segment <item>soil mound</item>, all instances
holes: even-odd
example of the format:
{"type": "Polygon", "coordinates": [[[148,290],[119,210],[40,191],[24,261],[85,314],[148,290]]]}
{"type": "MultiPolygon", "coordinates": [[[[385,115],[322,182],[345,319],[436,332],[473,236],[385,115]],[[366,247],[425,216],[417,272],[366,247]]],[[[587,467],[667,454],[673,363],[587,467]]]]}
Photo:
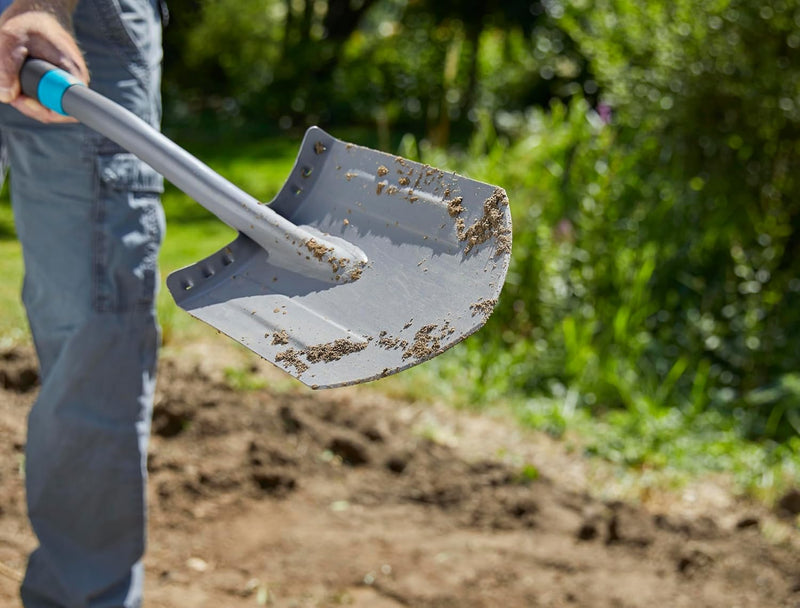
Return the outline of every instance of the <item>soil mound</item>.
{"type": "MultiPolygon", "coordinates": [[[[570,473],[579,456],[551,457],[534,446],[547,440],[500,420],[391,400],[374,391],[345,389],[317,394],[304,389],[236,391],[209,367],[168,359],[162,362],[149,459],[150,547],[146,561],[148,606],[339,606],[440,608],[558,606],[602,608],[658,606],[796,608],[800,605],[800,558],[796,532],[770,543],[763,534],[768,515],[750,505],[690,515],[650,509],[616,500],[601,500],[570,473]]],[[[16,584],[10,579],[24,567],[25,554],[36,544],[25,522],[21,469],[25,416],[39,384],[32,353],[19,349],[0,355],[0,563],[0,604],[16,606],[16,584]]]]}

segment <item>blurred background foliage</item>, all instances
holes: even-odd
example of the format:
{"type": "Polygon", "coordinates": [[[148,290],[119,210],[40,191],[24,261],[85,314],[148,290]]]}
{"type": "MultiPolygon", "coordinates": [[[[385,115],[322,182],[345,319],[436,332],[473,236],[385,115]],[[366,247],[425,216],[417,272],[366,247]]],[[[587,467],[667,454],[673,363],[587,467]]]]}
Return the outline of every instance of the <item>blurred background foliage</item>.
{"type": "Polygon", "coordinates": [[[166,124],[200,124],[204,117],[228,125],[262,125],[290,133],[309,124],[368,127],[380,146],[504,186],[509,192],[514,222],[514,253],[507,285],[490,325],[451,354],[428,364],[441,388],[458,386],[462,401],[479,404],[499,398],[515,398],[524,418],[558,433],[578,414],[609,421],[642,440],[636,449],[621,448],[614,433],[599,437],[592,450],[634,464],[674,458],[713,460],[730,448],[729,437],[745,438],[764,448],[748,461],[755,470],[763,459],[797,458],[800,451],[800,0],[594,0],[457,1],[453,0],[170,0],[172,21],[167,30],[165,72],[166,124]],[[700,451],[686,449],[682,437],[693,431],[712,437],[700,451]]]}
{"type": "Polygon", "coordinates": [[[462,138],[473,128],[476,110],[497,111],[547,105],[554,97],[566,98],[580,92],[584,81],[591,95],[598,89],[587,73],[589,65],[570,38],[539,2],[513,0],[499,5],[487,0],[214,0],[170,0],[170,20],[165,39],[165,92],[172,120],[208,112],[234,122],[262,121],[284,126],[309,124],[378,124],[381,128],[422,134],[443,145],[449,143],[451,125],[462,138]]]}

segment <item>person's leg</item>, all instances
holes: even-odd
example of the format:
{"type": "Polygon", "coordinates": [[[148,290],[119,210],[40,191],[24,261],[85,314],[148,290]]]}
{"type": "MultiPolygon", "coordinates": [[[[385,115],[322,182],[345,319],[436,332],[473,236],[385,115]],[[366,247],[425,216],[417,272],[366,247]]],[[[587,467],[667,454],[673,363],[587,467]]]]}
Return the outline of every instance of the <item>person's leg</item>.
{"type": "MultiPolygon", "coordinates": [[[[32,122],[6,107],[0,111],[0,121],[10,157],[11,196],[25,263],[23,298],[40,362],[42,387],[30,414],[26,452],[26,482],[29,516],[40,545],[30,558],[21,593],[26,608],[63,607],[133,607],[141,604],[145,531],[145,500],[146,456],[159,336],[154,311],[154,297],[158,282],[157,255],[165,223],[159,201],[162,179],[150,168],[81,125],[44,126],[32,122]]],[[[155,0],[81,0],[75,14],[76,34],[91,70],[93,87],[156,125],[160,118],[160,24],[155,0]]]]}

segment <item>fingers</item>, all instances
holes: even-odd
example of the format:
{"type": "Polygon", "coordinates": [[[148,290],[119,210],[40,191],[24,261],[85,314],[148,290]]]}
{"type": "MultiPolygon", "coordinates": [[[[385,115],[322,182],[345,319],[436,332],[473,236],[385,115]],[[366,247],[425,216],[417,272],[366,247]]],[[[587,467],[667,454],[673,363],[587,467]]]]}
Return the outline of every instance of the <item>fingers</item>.
{"type": "Polygon", "coordinates": [[[0,102],[6,103],[10,103],[20,95],[19,71],[24,60],[27,54],[27,49],[16,36],[0,32],[0,68],[0,102]]]}
{"type": "Polygon", "coordinates": [[[82,55],[73,37],[52,14],[38,11],[29,11],[0,20],[0,102],[8,103],[27,116],[43,122],[74,122],[74,120],[47,109],[33,99],[24,95],[20,89],[19,72],[26,58],[33,57],[43,59],[67,71],[85,83],[89,83],[89,73],[82,55]]]}
{"type": "Polygon", "coordinates": [[[74,118],[60,114],[46,108],[34,99],[21,94],[10,104],[23,114],[38,121],[45,123],[73,123],[78,121],[74,118]]]}
{"type": "Polygon", "coordinates": [[[82,54],[72,36],[64,28],[59,27],[43,32],[36,32],[27,39],[27,56],[46,60],[72,74],[85,84],[89,83],[89,73],[82,54]]]}

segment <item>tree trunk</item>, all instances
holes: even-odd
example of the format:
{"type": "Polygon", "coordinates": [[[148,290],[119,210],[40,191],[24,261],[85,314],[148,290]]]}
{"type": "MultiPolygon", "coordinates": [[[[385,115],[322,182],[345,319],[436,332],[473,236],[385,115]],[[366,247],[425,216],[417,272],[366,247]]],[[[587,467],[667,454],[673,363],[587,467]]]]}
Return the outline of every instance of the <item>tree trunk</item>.
{"type": "Polygon", "coordinates": [[[305,0],[302,23],[301,38],[302,43],[309,43],[311,40],[311,32],[313,21],[313,12],[314,0],[305,0]]]}
{"type": "Polygon", "coordinates": [[[483,28],[475,23],[467,26],[466,37],[471,53],[470,57],[467,86],[462,100],[461,109],[464,114],[468,113],[475,105],[477,93],[479,63],[480,41],[483,28]]]}
{"type": "Polygon", "coordinates": [[[338,63],[342,48],[352,34],[358,27],[363,16],[376,2],[376,0],[365,0],[356,8],[352,8],[350,0],[328,0],[328,8],[323,22],[325,41],[327,47],[317,60],[313,73],[313,78],[319,82],[328,82],[338,63]]]}
{"type": "Polygon", "coordinates": [[[292,0],[284,0],[286,11],[286,15],[284,25],[284,32],[282,44],[281,55],[282,59],[281,63],[283,63],[289,55],[290,48],[293,44],[294,30],[294,17],[292,7],[292,0]]]}

